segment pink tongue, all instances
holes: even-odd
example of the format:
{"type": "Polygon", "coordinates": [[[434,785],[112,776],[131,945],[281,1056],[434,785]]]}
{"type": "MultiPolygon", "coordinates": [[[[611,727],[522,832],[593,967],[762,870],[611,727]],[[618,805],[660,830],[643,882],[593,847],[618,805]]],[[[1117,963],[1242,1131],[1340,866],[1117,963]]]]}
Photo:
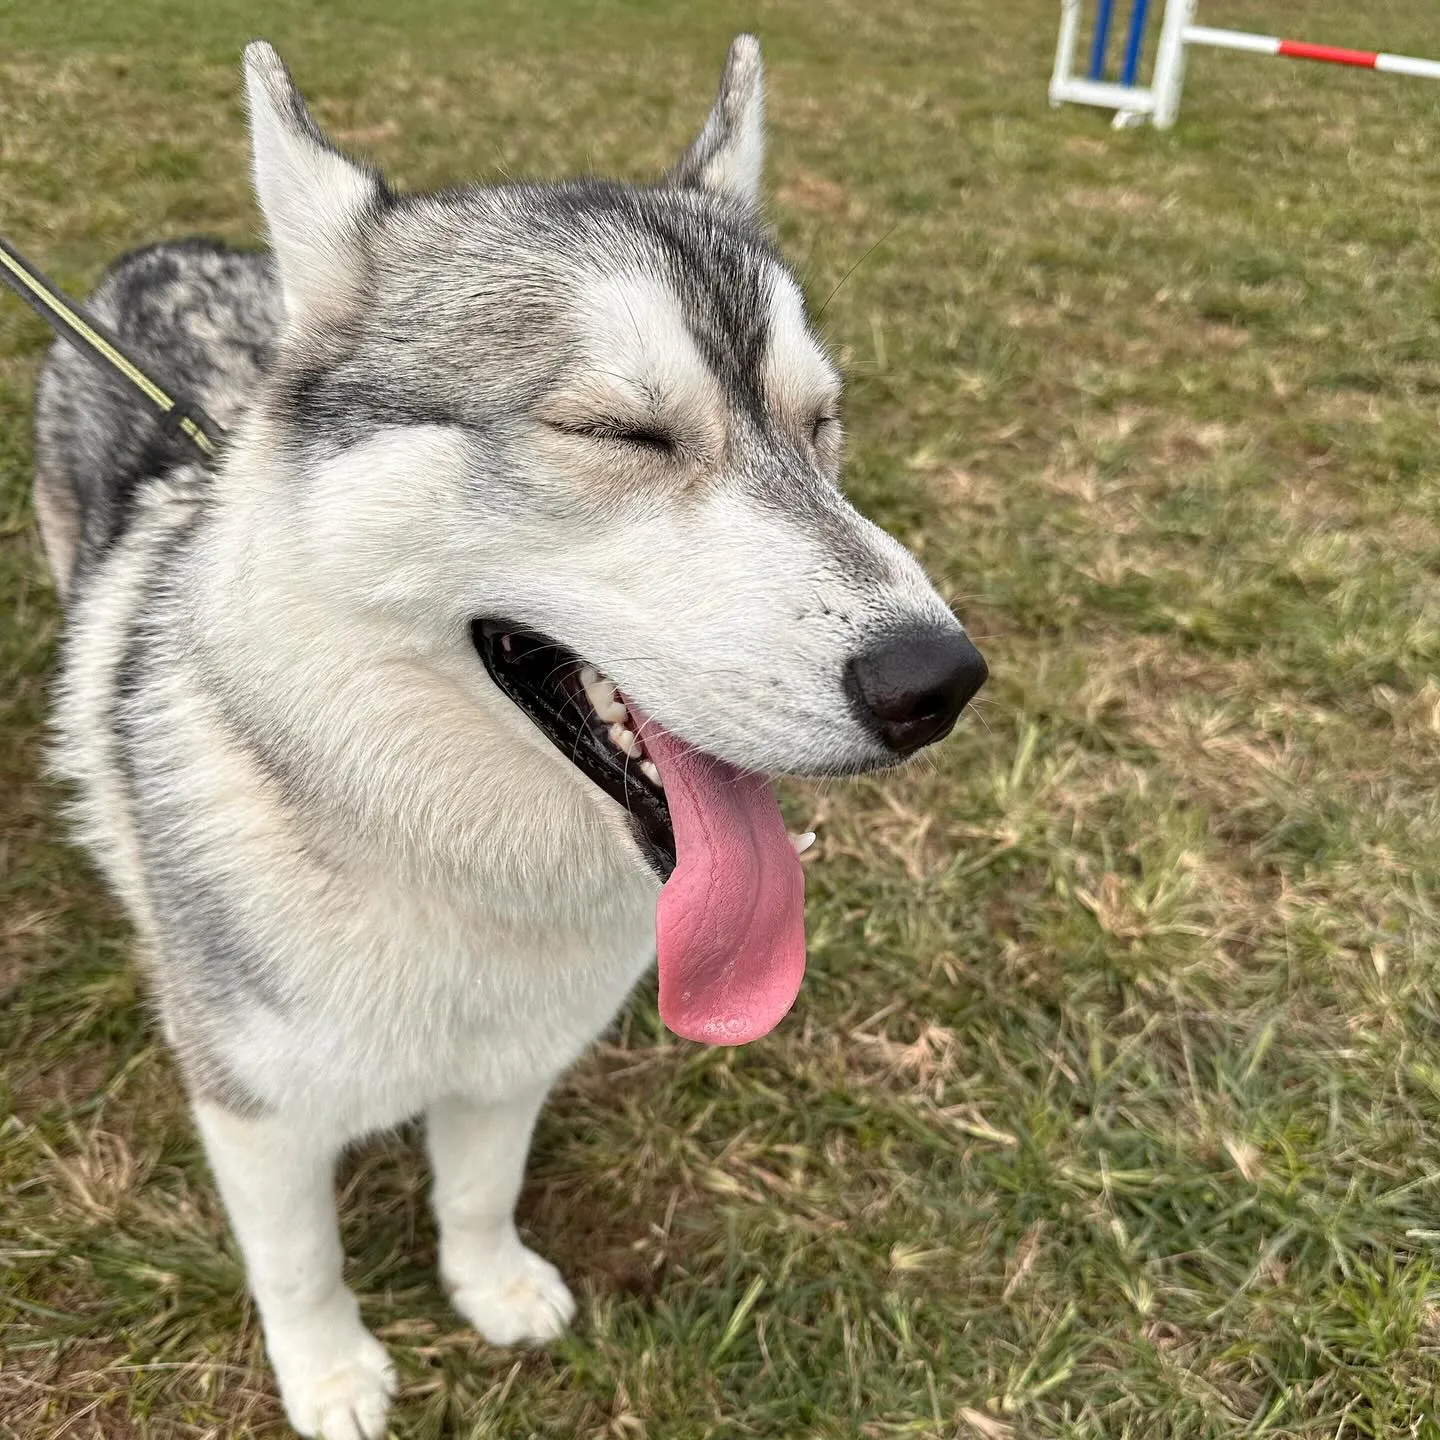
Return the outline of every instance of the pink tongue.
{"type": "Polygon", "coordinates": [[[639,735],[662,775],[676,840],[677,865],[657,901],[657,938],[660,1015],[667,1027],[682,1037],[711,1044],[739,1045],[769,1033],[792,1007],[804,975],[805,958],[802,867],[790,841],[770,782],[683,744],[631,707],[639,735]]]}

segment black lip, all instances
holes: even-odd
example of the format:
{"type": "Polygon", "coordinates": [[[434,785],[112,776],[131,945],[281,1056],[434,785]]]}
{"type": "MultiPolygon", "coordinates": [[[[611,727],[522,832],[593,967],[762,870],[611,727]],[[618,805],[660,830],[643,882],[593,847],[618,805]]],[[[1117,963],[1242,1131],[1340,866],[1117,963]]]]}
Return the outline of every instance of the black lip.
{"type": "Polygon", "coordinates": [[[482,618],[470,622],[471,640],[491,679],[577,769],[626,810],[643,855],[662,881],[668,879],[676,864],[675,838],[664,792],[650,783],[608,740],[606,728],[587,701],[578,679],[584,660],[546,635],[500,618],[482,618]]]}

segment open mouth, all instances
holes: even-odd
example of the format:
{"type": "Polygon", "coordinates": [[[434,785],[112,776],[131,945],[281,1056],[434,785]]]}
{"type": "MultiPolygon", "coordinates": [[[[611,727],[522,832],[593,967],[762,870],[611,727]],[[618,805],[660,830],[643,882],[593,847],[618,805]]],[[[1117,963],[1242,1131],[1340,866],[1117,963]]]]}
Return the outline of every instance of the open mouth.
{"type": "Polygon", "coordinates": [[[646,752],[639,724],[614,684],[570,650],[547,637],[500,619],[482,619],[471,622],[472,641],[491,678],[507,697],[525,713],[567,759],[626,811],[641,850],[662,881],[669,879],[676,866],[675,836],[660,772],[646,752]]]}
{"type": "Polygon", "coordinates": [[[655,908],[660,1017],[678,1035],[712,1044],[739,1044],[766,1034],[793,1004],[805,969],[803,874],[770,780],[701,751],[670,733],[579,656],[547,637],[501,618],[473,620],[471,639],[492,680],[571,763],[625,811],[643,854],[663,882],[655,908]]]}

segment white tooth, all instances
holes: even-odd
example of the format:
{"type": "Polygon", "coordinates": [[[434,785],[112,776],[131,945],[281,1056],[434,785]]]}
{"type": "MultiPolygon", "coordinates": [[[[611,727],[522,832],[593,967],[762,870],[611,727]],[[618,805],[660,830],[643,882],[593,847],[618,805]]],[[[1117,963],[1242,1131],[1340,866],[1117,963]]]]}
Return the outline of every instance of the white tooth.
{"type": "MultiPolygon", "coordinates": [[[[626,718],[628,713],[624,704],[618,700],[614,684],[603,677],[597,677],[585,682],[584,686],[587,697],[599,718],[608,723],[621,722],[626,718]]],[[[583,681],[585,672],[581,672],[583,681]]]]}
{"type": "Polygon", "coordinates": [[[599,672],[594,667],[586,666],[579,671],[579,680],[582,687],[588,692],[591,686],[595,685],[600,678],[599,672]]]}
{"type": "Polygon", "coordinates": [[[811,847],[817,838],[815,832],[795,833],[791,832],[788,837],[797,854],[802,854],[811,847]]]}
{"type": "Polygon", "coordinates": [[[512,649],[512,637],[508,634],[503,634],[501,638],[501,646],[506,653],[510,653],[512,649]]]}
{"type": "Polygon", "coordinates": [[[650,782],[660,788],[664,788],[660,774],[654,762],[645,759],[640,766],[641,771],[650,782]]]}
{"type": "Polygon", "coordinates": [[[609,738],[613,744],[631,758],[643,755],[643,749],[635,733],[618,723],[611,725],[608,732],[609,738]]]}

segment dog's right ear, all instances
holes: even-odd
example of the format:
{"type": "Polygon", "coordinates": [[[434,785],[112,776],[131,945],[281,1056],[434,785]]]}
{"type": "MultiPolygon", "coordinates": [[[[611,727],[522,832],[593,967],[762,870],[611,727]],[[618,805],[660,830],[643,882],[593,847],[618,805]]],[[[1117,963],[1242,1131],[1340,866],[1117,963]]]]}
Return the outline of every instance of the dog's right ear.
{"type": "Polygon", "coordinates": [[[741,34],[731,44],[716,101],[701,133],[668,174],[665,182],[678,186],[706,190],[752,211],[758,207],[764,158],[764,72],[759,43],[753,35],[741,34]]]}
{"type": "Polygon", "coordinates": [[[268,229],[290,325],[332,320],[344,314],[357,298],[360,276],[359,238],[365,221],[385,204],[388,193],[379,174],[344,157],[322,134],[283,61],[269,44],[259,40],[246,46],[244,61],[256,195],[268,229]]]}

